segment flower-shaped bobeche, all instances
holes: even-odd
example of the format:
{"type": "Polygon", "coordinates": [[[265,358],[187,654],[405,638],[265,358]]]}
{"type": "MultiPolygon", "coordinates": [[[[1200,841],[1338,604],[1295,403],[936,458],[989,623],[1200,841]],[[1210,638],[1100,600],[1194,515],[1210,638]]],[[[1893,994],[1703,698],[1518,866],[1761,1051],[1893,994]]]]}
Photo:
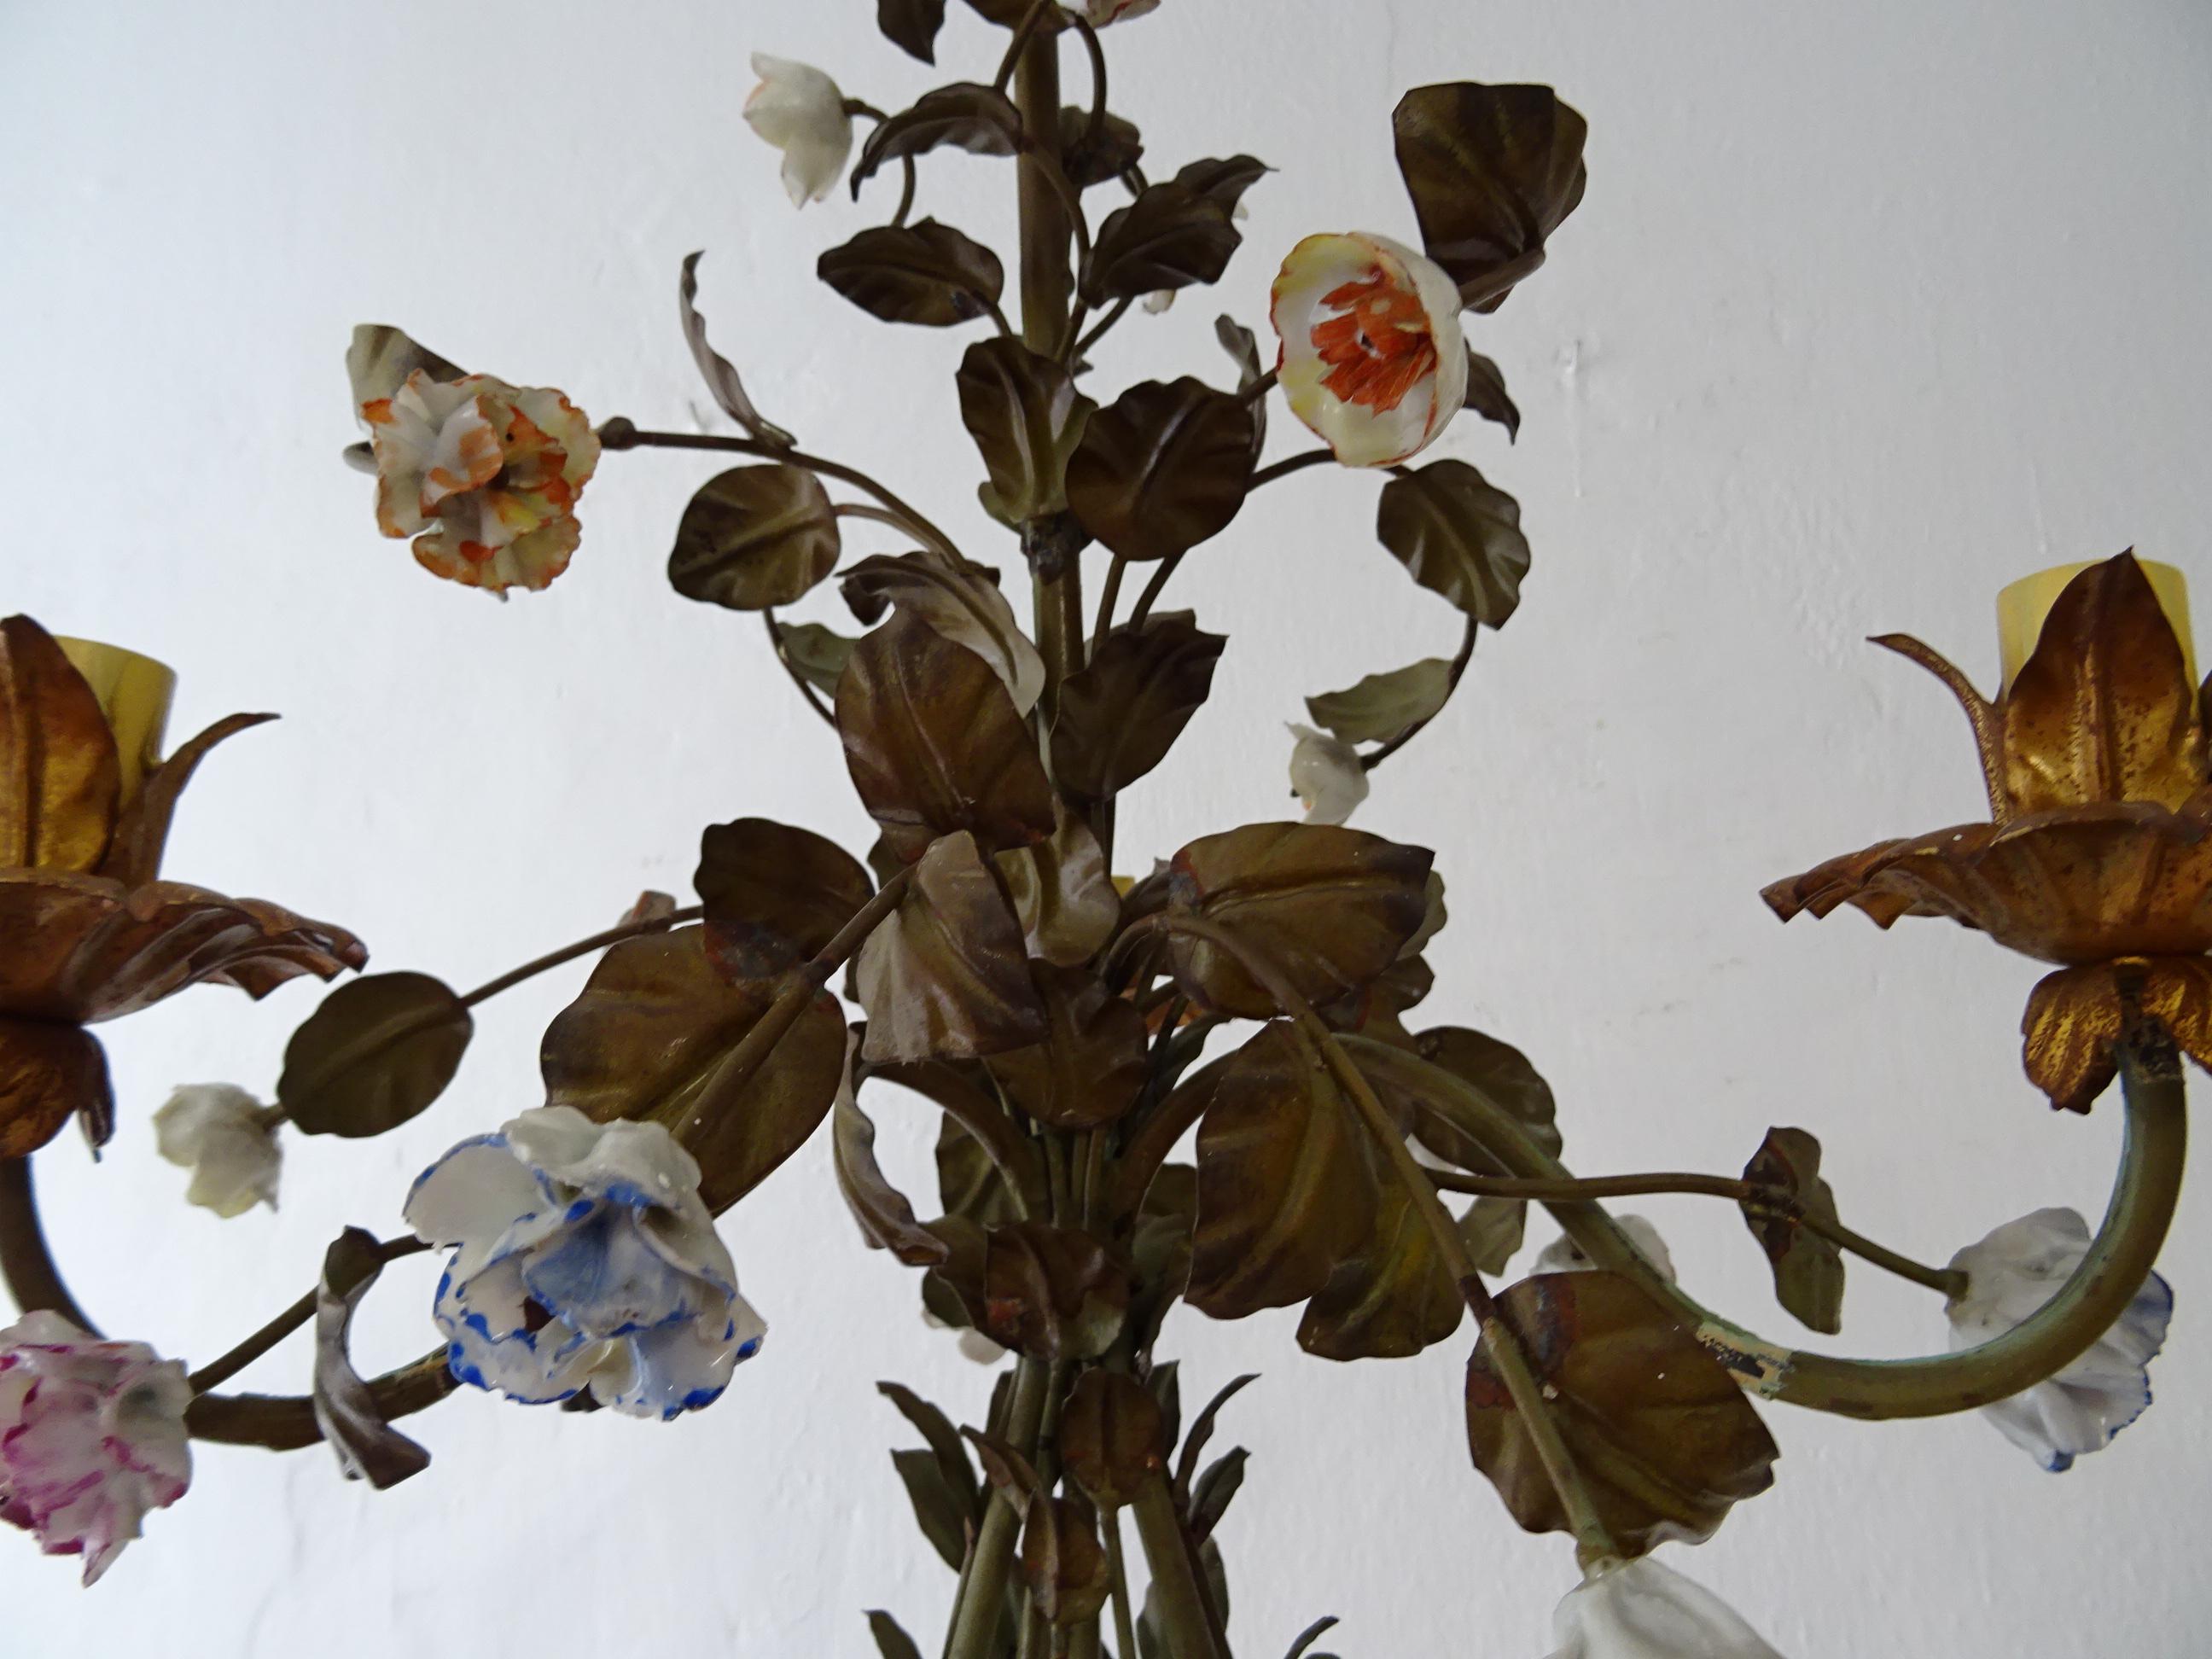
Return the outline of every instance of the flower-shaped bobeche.
{"type": "MultiPolygon", "coordinates": [[[[2011,1441],[2053,1474],[2069,1470],[2077,1457],[2102,1449],[2152,1403],[2148,1367],[2163,1346],[2173,1308],[2173,1291],[2155,1272],[2146,1279],[2124,1313],[2099,1340],[2061,1370],[2017,1395],[1984,1408],[1984,1414],[2011,1441]]],[[[1966,1274],[1966,1288],[1948,1308],[1953,1348],[1969,1349],[2003,1335],[2040,1310],[2069,1279],[2090,1251],[2091,1234],[2084,1218],[2071,1209],[2051,1207],[2006,1224],[1953,1258],[1950,1267],[1966,1274]]]]}
{"type": "Polygon", "coordinates": [[[221,738],[267,717],[233,716],[156,764],[161,718],[122,701],[111,709],[69,653],[139,667],[138,683],[158,678],[165,696],[168,676],[148,659],[108,647],[56,641],[27,617],[0,621],[0,1158],[27,1155],[49,1141],[76,1111],[96,1139],[105,1139],[113,1108],[104,1050],[84,1027],[141,1010],[199,981],[231,985],[257,998],[301,973],[327,979],[365,962],[366,951],[348,932],[264,904],[157,878],[176,801],[199,762],[221,738]]]}
{"type": "Polygon", "coordinates": [[[97,1340],[58,1313],[33,1311],[0,1332],[0,1519],[34,1533],[46,1554],[82,1556],[84,1584],[97,1581],[127,1543],[138,1537],[144,1514],[174,1503],[190,1486],[191,1460],[184,1414],[192,1398],[185,1368],[141,1343],[97,1340]]]}
{"type": "Polygon", "coordinates": [[[2063,967],[2036,987],[2024,1020],[2027,1072],[2054,1105],[2084,1112],[2115,1075],[2114,1047],[2133,1008],[2156,1019],[2198,1063],[2212,1066],[2212,779],[2200,702],[2182,646],[2142,566],[2126,553],[2082,572],[2067,586],[2045,621],[2034,651],[1998,700],[1984,700],[1956,667],[1917,640],[1895,635],[1876,641],[1936,672],[1966,708],[1979,747],[1991,819],[1875,845],[1766,888],[1765,899],[1785,921],[1802,911],[1822,917],[1848,902],[1886,928],[1905,915],[1948,917],[2031,957],[2063,967]]]}
{"type": "Polygon", "coordinates": [[[491,1134],[460,1143],[415,1182],[404,1216],[420,1238],[456,1249],[439,1287],[434,1317],[449,1341],[449,1364],[458,1380],[529,1404],[565,1401],[587,1389],[599,1403],[634,1415],[668,1419],[712,1402],[726,1388],[736,1364],[758,1350],[766,1326],[738,1293],[734,1268],[698,1190],[699,1166],[659,1123],[597,1123],[569,1107],[531,1110],[491,1134]]]}
{"type": "Polygon", "coordinates": [[[1380,466],[1401,464],[1429,445],[1466,404],[1468,370],[1458,288],[1443,269],[1420,252],[1380,235],[1324,234],[1306,237],[1289,254],[1273,285],[1271,318],[1281,342],[1279,377],[1291,409],[1346,465],[1380,466]]]}
{"type": "Polygon", "coordinates": [[[370,434],[379,527],[387,538],[411,538],[417,562],[441,577],[502,596],[510,586],[540,591],[564,571],[581,538],[574,508],[598,463],[601,446],[585,416],[558,390],[515,387],[488,375],[466,374],[387,325],[357,327],[347,357],[356,415],[370,434]]]}

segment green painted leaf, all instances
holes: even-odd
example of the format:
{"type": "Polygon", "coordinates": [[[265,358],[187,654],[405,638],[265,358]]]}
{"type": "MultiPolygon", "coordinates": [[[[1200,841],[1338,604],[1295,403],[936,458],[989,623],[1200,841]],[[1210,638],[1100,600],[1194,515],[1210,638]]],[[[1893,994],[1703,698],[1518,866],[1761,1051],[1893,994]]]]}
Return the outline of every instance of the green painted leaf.
{"type": "Polygon", "coordinates": [[[795,466],[775,464],[734,468],[711,479],[693,496],[680,521],[668,568],[670,583],[685,598],[736,610],[756,611],[794,602],[827,577],[836,564],[842,544],[834,509],[816,474],[795,466]]]}
{"type": "Polygon", "coordinates": [[[1502,627],[1517,607],[1532,555],[1519,526],[1519,506],[1511,496],[1490,486],[1475,468],[1462,461],[1446,459],[1431,463],[1387,484],[1382,492],[1377,524],[1378,538],[1419,584],[1438,593],[1467,615],[1492,628],[1502,627]]]}
{"type": "Polygon", "coordinates": [[[862,309],[883,320],[931,327],[949,327],[987,316],[1003,296],[1006,273],[997,254],[954,228],[927,218],[910,225],[873,227],[822,254],[817,266],[820,279],[862,309]]]}
{"type": "Polygon", "coordinates": [[[453,1078],[473,1035],[473,1018],[451,989],[435,978],[411,972],[362,977],[332,992],[295,1033],[287,1048],[276,1097],[294,1125],[304,1133],[356,1138],[380,1134],[409,1121],[438,1098],[453,1078]]]}
{"type": "Polygon", "coordinates": [[[1133,562],[1152,561],[1179,554],[1220,533],[1236,518],[1244,501],[1252,468],[1255,416],[1247,402],[1187,376],[1172,383],[1146,382],[1133,386],[1091,417],[1069,463],[1066,486],[1069,506],[1085,529],[1114,552],[1133,562]]]}
{"type": "Polygon", "coordinates": [[[1394,115],[1398,164],[1416,211],[1426,251],[1462,287],[1462,295],[1479,310],[1493,311],[1516,282],[1542,264],[1549,236],[1579,204],[1588,180],[1583,156],[1587,124],[1548,87],[1459,82],[1418,88],[1404,95],[1394,115]]]}
{"type": "Polygon", "coordinates": [[[1449,660],[1428,658],[1395,671],[1367,676],[1350,689],[1307,698],[1310,719],[1347,744],[1389,743],[1407,730],[1435,716],[1452,693],[1449,660]]]}

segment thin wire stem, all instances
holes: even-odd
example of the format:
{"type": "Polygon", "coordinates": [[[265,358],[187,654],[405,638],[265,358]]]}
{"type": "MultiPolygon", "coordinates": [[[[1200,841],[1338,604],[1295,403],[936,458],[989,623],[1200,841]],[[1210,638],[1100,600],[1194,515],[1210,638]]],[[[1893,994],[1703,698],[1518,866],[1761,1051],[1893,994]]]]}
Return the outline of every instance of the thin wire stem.
{"type": "Polygon", "coordinates": [[[1160,560],[1155,567],[1132,612],[1127,626],[1133,630],[1143,626],[1168,582],[1184,556],[1183,552],[1177,552],[1160,560]]]}
{"type": "Polygon", "coordinates": [[[1070,356],[1072,360],[1079,360],[1097,344],[1131,310],[1134,303],[1134,298],[1125,296],[1115,302],[1100,320],[1078,340],[1070,356]]]}
{"type": "Polygon", "coordinates": [[[575,959],[630,939],[667,931],[678,925],[698,920],[703,915],[703,907],[696,906],[677,910],[664,918],[622,924],[575,942],[527,963],[483,985],[459,999],[462,1006],[471,1008],[540,974],[559,967],[575,959]]]}
{"type": "Polygon", "coordinates": [[[1102,591],[1097,619],[1092,634],[1093,641],[1102,641],[1111,628],[1124,577],[1127,561],[1118,553],[1112,557],[1102,591]]]}
{"type": "MultiPolygon", "coordinates": [[[[314,1317],[320,1288],[309,1290],[296,1302],[226,1353],[191,1374],[187,1382],[196,1395],[216,1389],[248,1367],[314,1317]]],[[[379,1258],[384,1265],[434,1249],[433,1244],[412,1236],[401,1236],[379,1246],[379,1258]]]]}
{"type": "Polygon", "coordinates": [[[1478,641],[1479,623],[1471,615],[1465,619],[1462,643],[1448,669],[1445,695],[1435,710],[1413,723],[1377,750],[1360,758],[1363,770],[1370,774],[1385,761],[1401,750],[1444,709],[1466,674],[1478,641]]]}
{"type": "Polygon", "coordinates": [[[1332,450],[1323,447],[1299,453],[1259,470],[1252,475],[1248,486],[1248,491],[1310,468],[1334,462],[1336,459],[1332,450]]]}

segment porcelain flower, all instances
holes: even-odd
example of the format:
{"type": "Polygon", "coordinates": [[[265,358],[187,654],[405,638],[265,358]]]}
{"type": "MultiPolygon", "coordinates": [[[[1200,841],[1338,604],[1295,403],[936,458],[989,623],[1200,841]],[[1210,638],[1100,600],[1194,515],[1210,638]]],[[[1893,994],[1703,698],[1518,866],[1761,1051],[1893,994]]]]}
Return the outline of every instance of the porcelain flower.
{"type": "Polygon", "coordinates": [[[101,1576],[126,1544],[138,1537],[144,1514],[174,1503],[189,1487],[191,1461],[184,1415],[191,1398],[184,1367],[138,1342],[98,1340],[57,1313],[34,1310],[0,1332],[0,1519],[35,1533],[46,1554],[83,1556],[82,1582],[88,1586],[101,1576]]]}
{"type": "Polygon", "coordinates": [[[757,135],[783,153],[782,179],[794,207],[826,199],[843,175],[854,142],[853,123],[842,92],[829,75],[811,66],[757,52],[751,58],[753,70],[762,78],[744,104],[744,117],[757,135]]]}
{"type": "Polygon", "coordinates": [[[440,1286],[434,1316],[450,1342],[449,1365],[459,1380],[531,1404],[566,1400],[588,1389],[599,1402],[634,1415],[669,1419],[719,1397],[738,1363],[757,1352],[766,1327],[738,1292],[734,1268],[698,1190],[699,1166],[661,1125],[642,1122],[596,1123],[570,1107],[528,1111],[495,1133],[460,1143],[415,1182],[404,1216],[420,1238],[456,1248],[440,1286]]]}
{"type": "MultiPolygon", "coordinates": [[[[2005,1437],[2055,1474],[2067,1470],[2078,1455],[2101,1449],[2150,1404],[2148,1364],[2163,1346],[2172,1309],[2172,1291],[2164,1278],[2153,1273],[2120,1318],[2095,1345],[2055,1376],[1984,1411],[2005,1437]]],[[[2055,1296],[2087,1254],[2092,1237],[2083,1217],[2071,1209],[2049,1207],[2005,1224],[1955,1255],[1949,1266],[1969,1275],[1967,1288],[1948,1309],[1954,1349],[1970,1348],[2015,1328],[2055,1296]]]]}
{"type": "Polygon", "coordinates": [[[1095,27],[1103,27],[1119,21],[1143,15],[1157,9],[1161,0],[1082,0],[1085,19],[1095,27]]]}
{"type": "Polygon", "coordinates": [[[1273,284],[1272,322],[1281,340],[1279,377],[1292,411],[1347,465],[1381,466],[1402,463],[1431,442],[1464,404],[1468,359],[1459,321],[1460,291],[1443,270],[1425,256],[1387,238],[1361,234],[1308,236],[1291,251],[1273,284]]]}
{"type": "MultiPolygon", "coordinates": [[[[1678,1277],[1668,1250],[1656,1228],[1644,1218],[1632,1213],[1613,1217],[1616,1224],[1626,1234],[1640,1253],[1662,1277],[1673,1283],[1678,1277]]],[[[1540,1251],[1532,1272],[1545,1273],[1592,1270],[1595,1264],[1570,1236],[1563,1235],[1540,1251]]]]}
{"type": "Polygon", "coordinates": [[[193,1171],[186,1199],[227,1218],[240,1215],[259,1202],[276,1209],[282,1159],[276,1129],[282,1120],[245,1091],[228,1085],[201,1085],[179,1087],[153,1119],[157,1150],[168,1162],[193,1171]]]}
{"type": "Polygon", "coordinates": [[[1343,825],[1370,792],[1368,778],[1356,750],[1339,738],[1302,724],[1292,724],[1288,726],[1295,739],[1289,767],[1291,787],[1303,805],[1308,823],[1343,825]]]}
{"type": "Polygon", "coordinates": [[[1647,1557],[1632,1562],[1603,1561],[1589,1570],[1583,1584],[1563,1598],[1554,1614],[1554,1637],[1559,1644],[1549,1659],[1781,1659],[1781,1656],[1727,1605],[1705,1589],[1647,1557]]]}

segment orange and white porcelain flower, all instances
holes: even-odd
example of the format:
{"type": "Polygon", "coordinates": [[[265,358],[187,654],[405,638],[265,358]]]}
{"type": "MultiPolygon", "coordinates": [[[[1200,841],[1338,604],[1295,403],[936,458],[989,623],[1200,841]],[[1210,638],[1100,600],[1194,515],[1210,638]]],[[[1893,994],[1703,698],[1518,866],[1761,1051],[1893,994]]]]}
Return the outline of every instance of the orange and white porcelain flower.
{"type": "Polygon", "coordinates": [[[1356,233],[1310,235],[1291,251],[1273,284],[1272,320],[1281,342],[1279,377],[1292,411],[1347,465],[1381,466],[1402,463],[1432,442],[1466,402],[1468,368],[1457,287],[1441,267],[1421,253],[1387,238],[1356,233]]]}
{"type": "Polygon", "coordinates": [[[565,570],[580,538],[574,507],[596,468],[600,446],[586,416],[560,391],[516,387],[488,375],[460,374],[394,330],[366,325],[357,330],[349,358],[358,416],[369,432],[378,485],[376,519],[386,537],[413,537],[416,561],[441,577],[501,595],[512,586],[541,591],[565,570]]]}

